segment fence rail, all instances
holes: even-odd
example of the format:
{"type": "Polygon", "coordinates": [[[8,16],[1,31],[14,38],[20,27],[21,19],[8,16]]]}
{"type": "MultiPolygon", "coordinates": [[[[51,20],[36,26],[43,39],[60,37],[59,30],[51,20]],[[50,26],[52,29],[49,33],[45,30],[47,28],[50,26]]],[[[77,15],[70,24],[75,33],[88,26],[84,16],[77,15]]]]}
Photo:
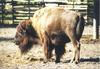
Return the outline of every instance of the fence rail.
{"type": "Polygon", "coordinates": [[[31,18],[34,13],[34,11],[35,11],[46,6],[50,4],[55,4],[59,6],[66,7],[68,9],[70,9],[75,10],[80,12],[84,15],[87,15],[87,3],[77,3],[73,2],[75,3],[71,3],[67,4],[69,3],[59,2],[34,2],[31,0],[27,0],[26,2],[26,0],[22,2],[23,1],[11,0],[0,0],[0,23],[6,23],[10,24],[9,23],[14,24],[18,23],[20,20],[26,19],[30,19],[30,16],[31,18]]]}

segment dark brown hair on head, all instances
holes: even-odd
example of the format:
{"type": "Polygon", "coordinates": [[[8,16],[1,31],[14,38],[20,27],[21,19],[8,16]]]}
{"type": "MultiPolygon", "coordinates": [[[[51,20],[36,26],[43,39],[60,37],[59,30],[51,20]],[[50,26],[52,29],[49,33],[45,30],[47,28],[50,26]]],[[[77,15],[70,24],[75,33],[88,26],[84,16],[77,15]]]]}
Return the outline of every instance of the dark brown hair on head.
{"type": "Polygon", "coordinates": [[[21,23],[18,23],[20,24],[16,27],[17,29],[16,36],[18,36],[14,38],[18,39],[17,42],[19,39],[19,47],[21,51],[21,53],[25,53],[29,51],[33,45],[34,44],[38,43],[38,39],[39,39],[36,32],[33,27],[32,25],[32,21],[30,20],[25,20],[21,21],[21,23]],[[18,38],[21,34],[22,37],[18,38]],[[19,34],[20,34],[20,35],[19,36],[19,34]]]}

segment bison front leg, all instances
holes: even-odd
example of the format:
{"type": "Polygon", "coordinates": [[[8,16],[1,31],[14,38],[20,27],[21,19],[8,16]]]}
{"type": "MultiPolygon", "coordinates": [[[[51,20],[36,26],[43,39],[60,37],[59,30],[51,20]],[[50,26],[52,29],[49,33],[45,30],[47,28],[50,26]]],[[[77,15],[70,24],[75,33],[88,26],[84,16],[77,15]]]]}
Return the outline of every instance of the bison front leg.
{"type": "Polygon", "coordinates": [[[44,63],[47,63],[48,61],[52,61],[50,60],[52,56],[52,50],[54,49],[50,46],[46,45],[44,47],[44,55],[45,53],[44,63]]]}
{"type": "Polygon", "coordinates": [[[49,61],[51,60],[49,59],[53,56],[52,55],[53,46],[52,46],[48,36],[46,35],[44,35],[43,45],[44,47],[44,56],[45,54],[44,63],[45,63],[49,61]]]}

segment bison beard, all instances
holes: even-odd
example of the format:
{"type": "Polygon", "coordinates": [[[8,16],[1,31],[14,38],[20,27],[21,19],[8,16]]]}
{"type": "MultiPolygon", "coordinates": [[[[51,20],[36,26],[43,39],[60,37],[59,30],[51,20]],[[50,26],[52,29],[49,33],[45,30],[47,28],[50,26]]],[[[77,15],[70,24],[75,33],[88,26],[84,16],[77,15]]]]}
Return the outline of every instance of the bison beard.
{"type": "Polygon", "coordinates": [[[19,46],[19,47],[21,51],[22,54],[24,54],[28,52],[31,48],[33,44],[31,40],[30,42],[29,40],[26,36],[26,39],[25,37],[23,41],[19,46]]]}
{"type": "Polygon", "coordinates": [[[31,37],[25,37],[23,41],[19,46],[20,49],[22,54],[25,54],[32,48],[33,44],[41,44],[39,42],[39,38],[34,38],[34,39],[31,37]]]}

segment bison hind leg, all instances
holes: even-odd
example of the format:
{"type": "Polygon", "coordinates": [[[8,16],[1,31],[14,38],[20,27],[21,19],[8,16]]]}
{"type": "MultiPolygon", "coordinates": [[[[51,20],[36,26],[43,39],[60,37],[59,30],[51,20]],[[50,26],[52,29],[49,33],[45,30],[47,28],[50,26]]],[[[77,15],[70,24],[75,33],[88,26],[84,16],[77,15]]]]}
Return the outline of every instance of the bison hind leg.
{"type": "Polygon", "coordinates": [[[65,45],[57,45],[56,47],[55,45],[55,50],[56,58],[55,63],[59,63],[62,56],[65,52],[65,45]]]}

